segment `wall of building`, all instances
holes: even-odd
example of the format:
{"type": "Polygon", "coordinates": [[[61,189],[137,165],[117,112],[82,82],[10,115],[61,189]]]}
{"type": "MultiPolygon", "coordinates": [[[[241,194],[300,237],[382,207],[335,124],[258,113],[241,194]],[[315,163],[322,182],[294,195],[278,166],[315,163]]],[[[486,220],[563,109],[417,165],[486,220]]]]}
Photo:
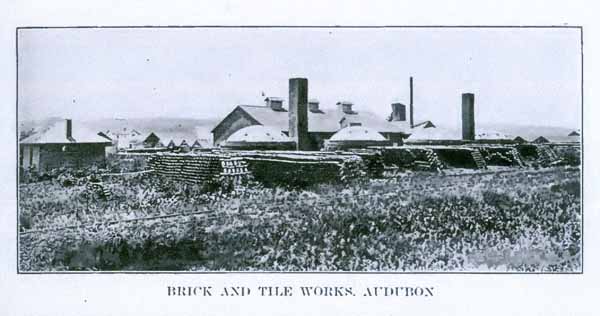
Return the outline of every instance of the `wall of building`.
{"type": "Polygon", "coordinates": [[[26,170],[32,167],[38,168],[40,159],[40,149],[39,145],[33,145],[25,144],[20,146],[20,154],[23,156],[20,159],[21,167],[26,170]]]}
{"type": "Polygon", "coordinates": [[[248,126],[257,125],[258,123],[253,119],[246,114],[238,108],[222,121],[220,125],[215,128],[213,132],[213,144],[217,146],[226,141],[228,137],[240,129],[248,126]]]}
{"type": "Polygon", "coordinates": [[[99,143],[87,143],[83,144],[43,144],[39,146],[38,153],[39,157],[37,167],[38,171],[48,171],[52,169],[64,167],[69,168],[84,168],[94,166],[103,168],[105,166],[106,162],[105,144],[99,143]]]}
{"type": "Polygon", "coordinates": [[[333,132],[319,132],[317,133],[309,133],[310,146],[310,150],[316,150],[314,151],[320,150],[324,147],[326,139],[327,140],[332,137],[335,133],[333,132]]]}
{"type": "Polygon", "coordinates": [[[407,138],[407,135],[402,133],[387,133],[383,132],[385,133],[381,133],[386,139],[390,140],[390,141],[392,144],[401,145],[403,144],[405,138],[407,138]]]}
{"type": "Polygon", "coordinates": [[[21,154],[20,161],[20,167],[21,167],[25,169],[29,168],[30,165],[29,160],[31,150],[31,146],[24,145],[20,145],[20,156],[21,154]]]}

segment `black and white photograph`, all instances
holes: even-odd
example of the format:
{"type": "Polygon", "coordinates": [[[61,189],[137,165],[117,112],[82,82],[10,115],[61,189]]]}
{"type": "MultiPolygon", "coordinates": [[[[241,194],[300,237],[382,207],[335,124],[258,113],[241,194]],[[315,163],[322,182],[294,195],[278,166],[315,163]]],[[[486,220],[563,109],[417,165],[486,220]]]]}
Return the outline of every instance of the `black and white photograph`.
{"type": "Polygon", "coordinates": [[[16,32],[17,102],[17,265],[19,273],[189,272],[434,273],[518,273],[581,274],[583,270],[583,213],[582,202],[583,134],[582,29],[578,27],[389,27],[313,26],[83,27],[20,27],[16,32]]]}

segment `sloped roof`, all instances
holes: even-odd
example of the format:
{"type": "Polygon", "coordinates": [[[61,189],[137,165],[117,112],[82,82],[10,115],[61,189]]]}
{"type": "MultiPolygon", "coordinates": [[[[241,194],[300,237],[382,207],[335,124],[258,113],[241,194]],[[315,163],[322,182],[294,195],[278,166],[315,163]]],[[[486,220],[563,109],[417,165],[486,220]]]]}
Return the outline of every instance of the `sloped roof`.
{"type": "Polygon", "coordinates": [[[514,138],[514,141],[519,142],[526,142],[528,141],[524,138],[520,136],[518,136],[514,138]]]}
{"type": "Polygon", "coordinates": [[[402,121],[389,121],[389,123],[394,125],[405,133],[408,134],[414,133],[415,130],[430,128],[434,128],[437,126],[432,123],[432,122],[428,120],[418,123],[414,124],[414,125],[411,129],[410,122],[406,120],[402,121]]]}
{"type": "Polygon", "coordinates": [[[251,142],[255,143],[260,142],[290,142],[292,141],[288,136],[284,135],[278,127],[267,126],[259,125],[253,125],[241,129],[232,134],[227,140],[227,142],[251,142]]]}
{"type": "Polygon", "coordinates": [[[481,132],[476,134],[475,138],[478,139],[498,140],[503,139],[514,139],[514,136],[508,135],[504,133],[496,131],[483,131],[481,132]]]}
{"type": "MultiPolygon", "coordinates": [[[[462,140],[462,133],[461,129],[441,127],[417,128],[415,127],[407,140],[409,142],[419,140],[462,140]]],[[[476,131],[475,139],[482,140],[513,140],[514,137],[501,132],[486,130],[476,131]]]]}
{"type": "Polygon", "coordinates": [[[105,133],[103,132],[99,132],[98,135],[106,139],[107,140],[112,142],[112,138],[105,133]]]}
{"type": "Polygon", "coordinates": [[[329,140],[332,141],[386,141],[385,137],[375,130],[374,129],[362,126],[349,126],[342,129],[333,135],[329,140]]]}
{"type": "Polygon", "coordinates": [[[77,143],[111,143],[109,140],[88,129],[83,126],[77,124],[77,122],[73,122],[72,127],[72,136],[69,140],[66,135],[66,121],[58,121],[51,125],[47,128],[20,141],[20,144],[54,144],[77,143]]]}
{"type": "Polygon", "coordinates": [[[178,146],[182,144],[184,140],[190,146],[195,142],[200,139],[194,130],[176,130],[172,131],[158,131],[153,134],[159,137],[160,141],[164,144],[168,144],[171,142],[178,146]]]}
{"type": "Polygon", "coordinates": [[[551,143],[578,143],[582,140],[580,136],[541,136],[531,141],[537,143],[538,143],[547,141],[551,143]]]}
{"type": "Polygon", "coordinates": [[[418,140],[458,140],[462,139],[462,134],[461,130],[442,127],[437,127],[433,128],[417,128],[413,129],[411,135],[408,137],[407,142],[418,140]]]}
{"type": "MultiPolygon", "coordinates": [[[[384,119],[377,117],[374,113],[360,111],[355,114],[348,114],[335,110],[322,110],[323,113],[315,113],[308,111],[308,128],[309,132],[337,132],[340,128],[340,120],[344,117],[348,117],[354,122],[360,122],[363,127],[370,127],[381,133],[399,133],[404,132],[403,129],[398,127],[384,119]]],[[[262,125],[277,127],[282,131],[287,132],[289,128],[288,111],[274,111],[268,107],[264,106],[241,105],[237,107],[244,111],[262,125]]]]}
{"type": "MultiPolygon", "coordinates": [[[[410,122],[406,121],[389,121],[389,124],[391,124],[402,131],[407,134],[409,134],[413,131],[411,131],[410,122]]],[[[416,129],[416,126],[415,127],[416,129]]]]}
{"type": "Polygon", "coordinates": [[[427,120],[416,124],[414,124],[414,128],[420,127],[425,128],[433,128],[437,126],[431,122],[433,121],[427,120]]]}

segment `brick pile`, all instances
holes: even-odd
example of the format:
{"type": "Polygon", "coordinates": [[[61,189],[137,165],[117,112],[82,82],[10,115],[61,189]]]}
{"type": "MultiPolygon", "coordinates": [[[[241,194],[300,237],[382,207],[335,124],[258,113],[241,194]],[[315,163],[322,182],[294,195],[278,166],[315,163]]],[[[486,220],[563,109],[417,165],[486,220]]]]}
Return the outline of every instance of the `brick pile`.
{"type": "Polygon", "coordinates": [[[171,154],[161,153],[150,156],[148,160],[148,166],[155,173],[172,178],[180,179],[186,182],[199,183],[215,180],[220,176],[230,174],[230,164],[224,163],[232,158],[225,155],[211,154],[207,153],[198,155],[188,154],[171,154]]]}
{"type": "Polygon", "coordinates": [[[351,157],[361,160],[357,155],[343,155],[332,153],[320,153],[314,152],[310,153],[292,152],[286,152],[251,151],[237,153],[247,161],[249,170],[252,174],[254,179],[268,186],[282,186],[303,187],[318,183],[336,182],[341,180],[342,168],[343,162],[347,160],[351,157]]]}

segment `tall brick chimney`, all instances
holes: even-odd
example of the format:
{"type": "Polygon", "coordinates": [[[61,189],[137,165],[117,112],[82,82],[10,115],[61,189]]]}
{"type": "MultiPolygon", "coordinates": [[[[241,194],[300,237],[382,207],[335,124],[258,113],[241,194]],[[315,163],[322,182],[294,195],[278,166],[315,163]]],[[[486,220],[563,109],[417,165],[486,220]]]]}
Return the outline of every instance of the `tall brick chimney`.
{"type": "Polygon", "coordinates": [[[413,128],[414,126],[414,118],[413,114],[414,110],[413,105],[413,78],[411,75],[410,80],[410,100],[409,104],[410,112],[410,127],[413,128]]]}
{"type": "Polygon", "coordinates": [[[291,78],[289,81],[289,110],[288,114],[289,118],[289,137],[296,142],[296,150],[310,150],[310,143],[308,131],[308,80],[305,78],[291,78]]]}
{"type": "Polygon", "coordinates": [[[70,119],[66,119],[66,138],[71,141],[73,139],[72,134],[72,120],[70,119]]]}
{"type": "Polygon", "coordinates": [[[475,140],[475,130],[474,107],[474,93],[463,93],[462,96],[462,139],[471,141],[475,140]]]}

